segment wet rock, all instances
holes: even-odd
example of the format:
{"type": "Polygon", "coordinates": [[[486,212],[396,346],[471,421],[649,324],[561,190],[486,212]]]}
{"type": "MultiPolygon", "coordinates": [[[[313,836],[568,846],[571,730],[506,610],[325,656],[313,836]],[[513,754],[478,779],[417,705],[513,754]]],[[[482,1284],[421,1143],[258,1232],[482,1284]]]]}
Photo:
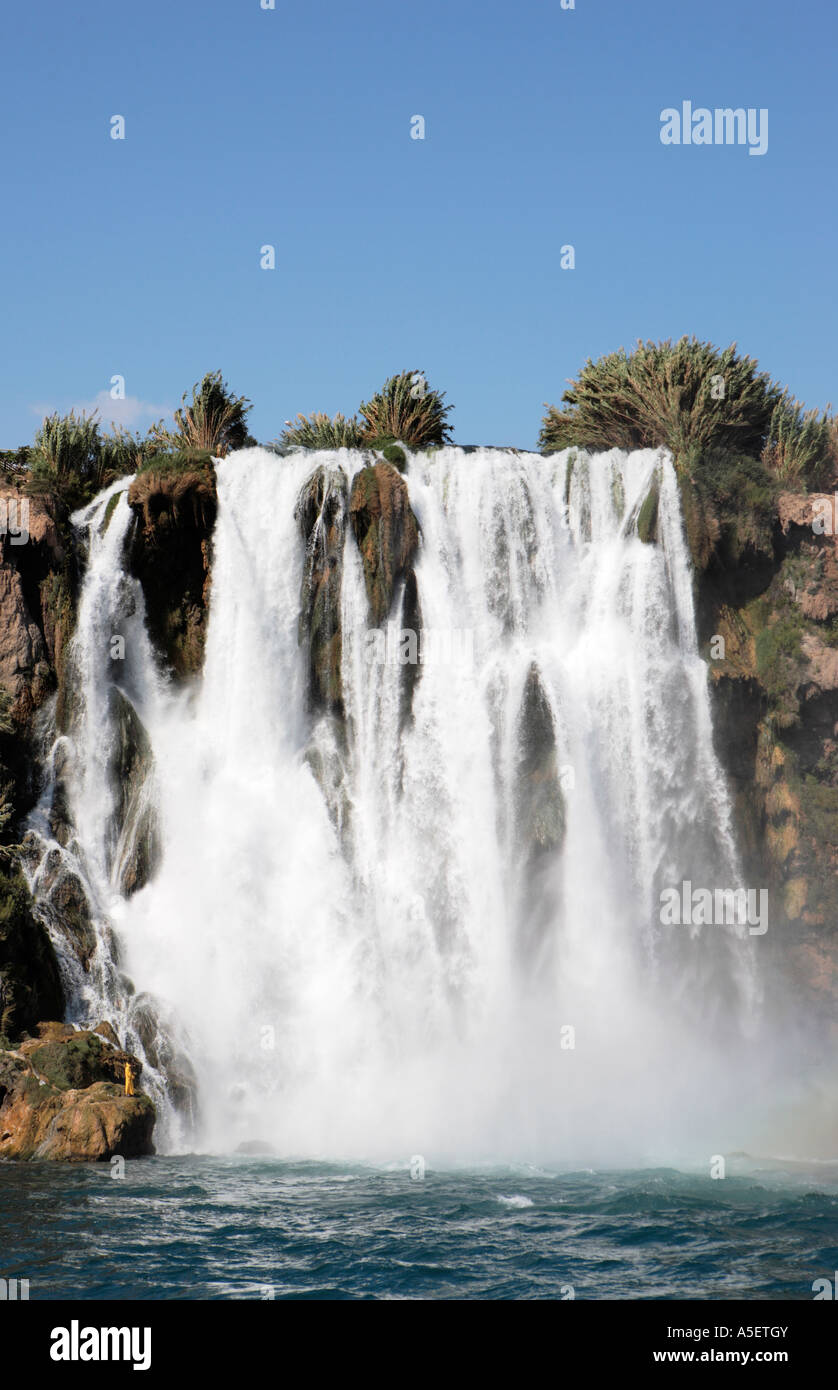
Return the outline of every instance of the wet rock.
{"type": "Polygon", "coordinates": [[[85,971],[89,970],[91,961],[97,947],[97,936],[93,924],[90,905],[84,885],[70,866],[70,862],[60,851],[53,851],[45,864],[39,892],[39,909],[48,919],[51,927],[63,935],[85,971]]]}
{"type": "Polygon", "coordinates": [[[390,614],[396,586],[408,577],[419,543],[419,525],[410,506],[407,483],[395,467],[388,463],[381,462],[361,470],[353,479],[349,506],[351,523],[361,554],[372,623],[380,627],[390,614]]]}
{"type": "Polygon", "coordinates": [[[183,472],[148,471],[138,475],[129,489],[128,502],[138,521],[129,543],[129,567],[144,589],[148,631],[160,655],[181,680],[195,675],[202,669],[205,644],[211,574],[211,542],[218,507],[214,469],[208,464],[183,472]]]}
{"type": "Polygon", "coordinates": [[[133,999],[129,1017],[130,1024],[141,1044],[149,1065],[163,1078],[170,1103],[183,1115],[194,1120],[197,1113],[197,1079],[184,1047],[178,1041],[178,1032],[175,1020],[167,1016],[156,1000],[150,994],[140,994],[133,999]]]}
{"type": "Polygon", "coordinates": [[[115,1048],[119,1049],[121,1047],[118,1036],[110,1023],[106,1021],[104,1021],[97,1025],[93,1031],[103,1037],[112,1044],[115,1048]]]}
{"type": "Polygon", "coordinates": [[[35,668],[45,662],[47,653],[43,635],[31,614],[25,598],[22,577],[17,569],[3,565],[0,569],[0,682],[16,702],[28,691],[35,676],[35,668]]]}
{"type": "Polygon", "coordinates": [[[118,873],[120,889],[127,898],[145,886],[153,876],[159,863],[161,848],[157,814],[148,790],[154,767],[153,753],[147,733],[134,708],[117,689],[111,691],[113,725],[117,732],[110,765],[110,778],[116,794],[115,810],[118,836],[118,873]]]}
{"type": "Polygon", "coordinates": [[[658,538],[658,516],[660,492],[659,478],[655,477],[637,515],[637,533],[640,540],[647,544],[656,542],[658,538]]]}
{"type": "Polygon", "coordinates": [[[0,1159],[44,1159],[73,1162],[106,1160],[117,1154],[125,1158],[153,1153],[152,1137],[155,1115],[153,1103],[143,1093],[127,1097],[115,1078],[122,1080],[126,1060],[130,1061],[138,1081],[141,1069],[138,1060],[116,1050],[95,1033],[67,1030],[66,1024],[39,1024],[40,1037],[21,1044],[16,1050],[0,1051],[0,1159]]]}
{"type": "Polygon", "coordinates": [[[17,1050],[28,1060],[39,1079],[47,1081],[57,1089],[84,1089],[98,1082],[107,1081],[117,1084],[124,1082],[125,1064],[130,1064],[138,1081],[142,1071],[142,1064],[136,1057],[114,1046],[99,1033],[73,1029],[62,1037],[56,1035],[23,1042],[17,1050]]]}
{"type": "Polygon", "coordinates": [[[19,871],[0,872],[0,1035],[11,1040],[35,1028],[39,1017],[45,1014],[62,1015],[64,1010],[64,999],[57,960],[47,932],[32,910],[32,902],[25,879],[19,871]]]}
{"type": "Polygon", "coordinates": [[[518,768],[517,815],[519,837],[530,858],[557,851],[563,842],[565,830],[565,806],[557,760],[556,739],[552,713],[542,686],[537,666],[533,663],[530,668],[524,690],[519,725],[521,755],[518,768]]]}
{"type": "Polygon", "coordinates": [[[298,500],[295,516],[306,545],[306,556],[302,583],[299,628],[300,643],[308,651],[309,691],[313,705],[342,715],[341,658],[342,654],[341,603],[344,540],[346,525],[347,493],[344,475],[320,466],[305,485],[298,500]]]}

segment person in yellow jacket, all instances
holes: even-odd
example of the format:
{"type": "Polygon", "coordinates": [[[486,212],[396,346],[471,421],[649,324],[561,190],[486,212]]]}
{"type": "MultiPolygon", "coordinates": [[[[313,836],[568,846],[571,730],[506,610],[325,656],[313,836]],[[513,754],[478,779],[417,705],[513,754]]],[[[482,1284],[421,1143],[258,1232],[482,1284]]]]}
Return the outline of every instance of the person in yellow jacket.
{"type": "Polygon", "coordinates": [[[124,1074],[125,1084],[125,1095],[132,1096],[135,1094],[134,1089],[134,1072],[130,1062],[126,1062],[124,1074]]]}

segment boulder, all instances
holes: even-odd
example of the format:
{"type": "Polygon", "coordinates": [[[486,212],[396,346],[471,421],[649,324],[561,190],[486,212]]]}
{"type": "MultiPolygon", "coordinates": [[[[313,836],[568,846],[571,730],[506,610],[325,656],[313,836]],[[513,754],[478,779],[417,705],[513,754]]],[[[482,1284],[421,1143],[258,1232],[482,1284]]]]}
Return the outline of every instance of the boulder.
{"type": "Polygon", "coordinates": [[[52,1022],[39,1024],[37,1038],[27,1040],[14,1050],[0,1051],[0,1159],[45,1159],[70,1162],[106,1161],[116,1154],[128,1159],[153,1153],[152,1135],[155,1118],[154,1105],[146,1094],[125,1095],[123,1084],[125,1061],[133,1065],[136,1087],[142,1069],[138,1059],[114,1047],[99,1034],[52,1022]]]}

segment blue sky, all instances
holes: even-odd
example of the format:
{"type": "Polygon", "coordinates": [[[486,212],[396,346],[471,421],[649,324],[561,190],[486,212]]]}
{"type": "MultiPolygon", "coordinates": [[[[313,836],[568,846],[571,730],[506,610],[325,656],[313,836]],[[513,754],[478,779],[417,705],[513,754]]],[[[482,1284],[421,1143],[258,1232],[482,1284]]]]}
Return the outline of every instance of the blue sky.
{"type": "Polygon", "coordinates": [[[555,0],[417,0],[404,6],[372,0],[278,0],[272,12],[255,0],[91,0],[23,5],[5,11],[0,89],[3,141],[0,264],[5,361],[0,386],[0,448],[29,441],[43,411],[106,401],[103,413],[143,427],[172,407],[203,372],[220,368],[234,390],[253,399],[251,430],[268,442],[297,411],[351,412],[394,371],[418,367],[449,396],[457,442],[534,446],[544,400],[556,400],[585,359],[644,338],[693,334],[725,345],[733,339],[810,405],[838,404],[835,147],[838,130],[834,61],[838,24],[834,0],[579,0],[567,11],[555,0]],[[743,147],[663,147],[659,113],[686,100],[696,105],[768,108],[769,151],[755,158],[743,147]],[[107,398],[114,374],[125,377],[126,404],[107,398]],[[276,270],[260,269],[260,246],[276,245],[276,270]],[[559,269],[563,244],[575,246],[576,269],[559,269]],[[125,117],[126,140],[110,139],[110,117],[125,117]],[[425,118],[425,141],[410,139],[411,116],[425,118]]]}

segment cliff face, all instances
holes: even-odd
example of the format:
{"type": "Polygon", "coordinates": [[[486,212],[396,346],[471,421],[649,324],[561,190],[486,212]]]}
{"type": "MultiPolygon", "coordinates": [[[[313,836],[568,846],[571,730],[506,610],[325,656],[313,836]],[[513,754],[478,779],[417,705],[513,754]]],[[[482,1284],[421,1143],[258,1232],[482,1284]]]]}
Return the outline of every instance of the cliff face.
{"type": "Polygon", "coordinates": [[[170,473],[150,471],[139,475],[130,487],[128,501],[137,519],[131,540],[129,565],[143,587],[149,633],[162,657],[178,678],[184,678],[199,673],[203,662],[211,573],[211,543],[217,508],[216,480],[211,463],[184,472],[170,473]]]}
{"type": "MultiPolygon", "coordinates": [[[[17,837],[23,818],[36,799],[38,757],[33,728],[35,714],[56,689],[60,700],[66,650],[74,622],[73,559],[69,549],[67,521],[51,498],[24,499],[28,508],[28,539],[21,544],[14,543],[24,500],[17,488],[9,482],[0,484],[0,504],[4,517],[16,519],[0,536],[0,690],[5,712],[0,721],[0,827],[5,819],[6,840],[17,837]]],[[[0,855],[0,1038],[33,1029],[41,1018],[63,1014],[64,1000],[57,961],[46,930],[34,915],[26,881],[11,856],[0,855]]]]}
{"type": "Polygon", "coordinates": [[[341,715],[343,710],[341,680],[342,639],[340,613],[347,506],[347,490],[344,478],[321,467],[314,472],[302,491],[296,509],[296,517],[305,546],[305,560],[300,599],[299,639],[308,656],[309,693],[312,705],[341,715]]]}
{"type": "MultiPolygon", "coordinates": [[[[29,541],[17,545],[9,530],[0,535],[0,684],[13,700],[13,716],[22,728],[57,685],[73,623],[72,558],[67,543],[66,520],[58,514],[54,500],[46,498],[27,498],[29,541]]],[[[0,508],[19,509],[24,499],[14,486],[0,484],[0,508]]]]}
{"type": "Polygon", "coordinates": [[[838,997],[838,538],[818,520],[832,515],[832,497],[782,492],[770,514],[743,505],[726,517],[685,483],[685,520],[695,563],[700,635],[712,682],[716,747],[732,783],[738,836],[749,882],[769,889],[773,951],[794,986],[815,1009],[833,1017],[838,997]]]}

